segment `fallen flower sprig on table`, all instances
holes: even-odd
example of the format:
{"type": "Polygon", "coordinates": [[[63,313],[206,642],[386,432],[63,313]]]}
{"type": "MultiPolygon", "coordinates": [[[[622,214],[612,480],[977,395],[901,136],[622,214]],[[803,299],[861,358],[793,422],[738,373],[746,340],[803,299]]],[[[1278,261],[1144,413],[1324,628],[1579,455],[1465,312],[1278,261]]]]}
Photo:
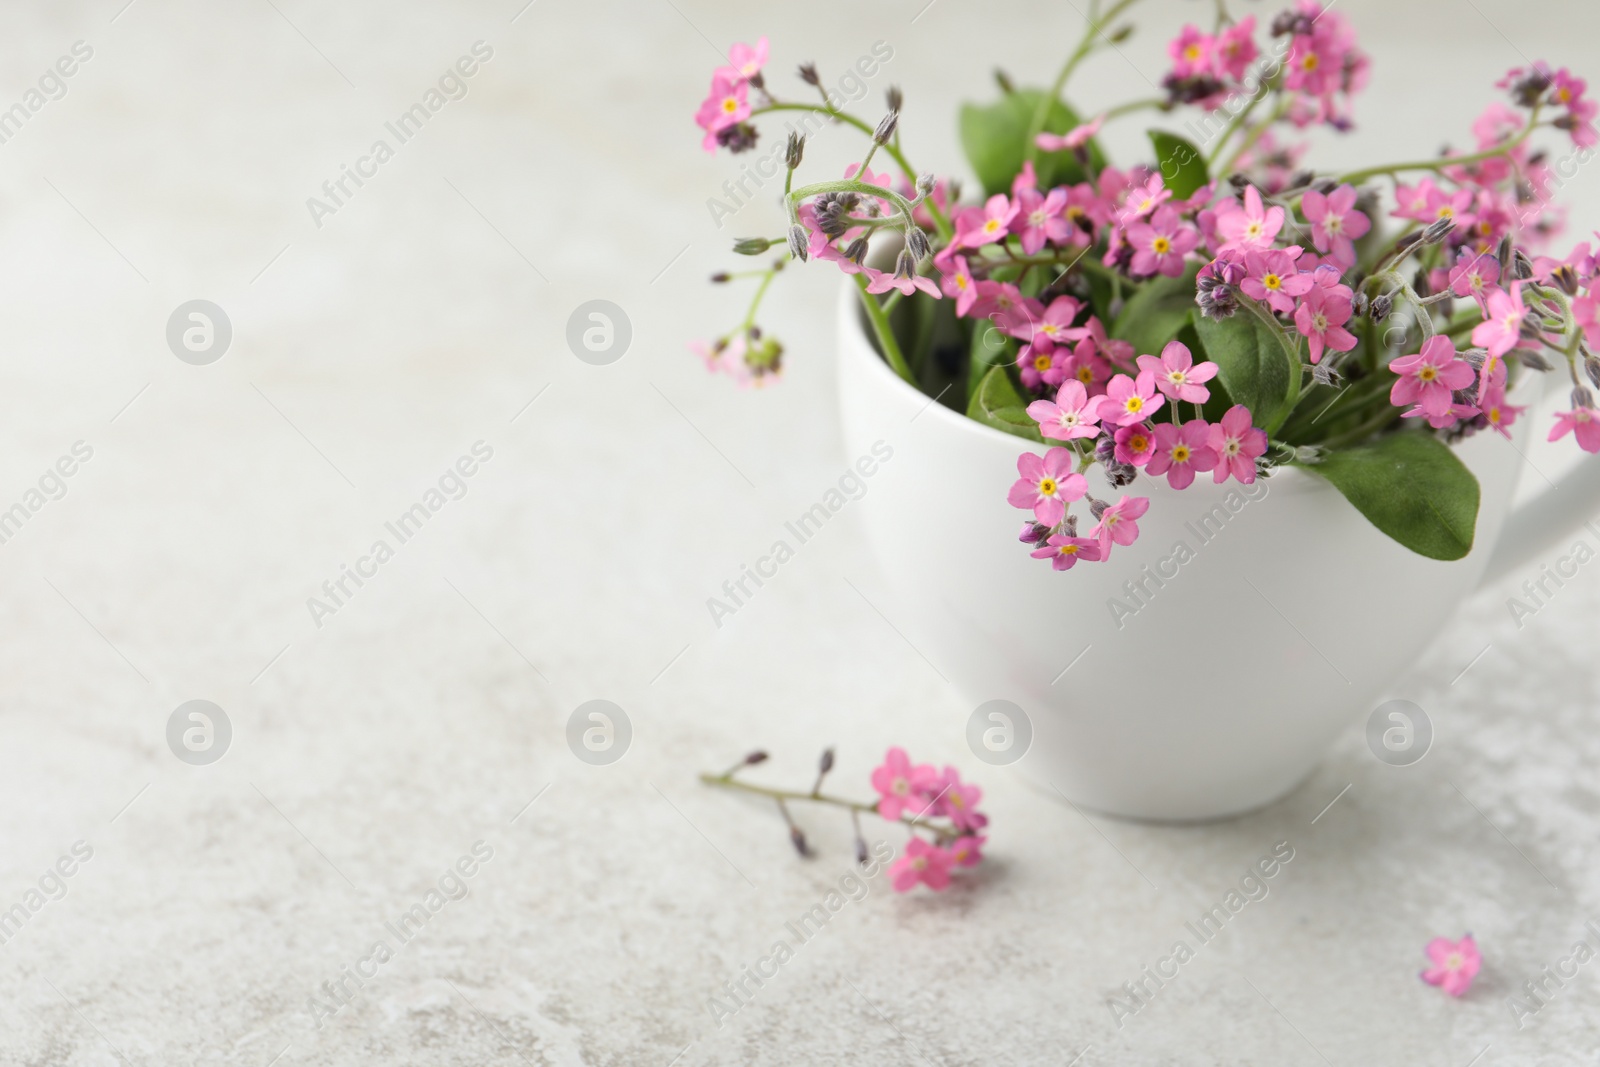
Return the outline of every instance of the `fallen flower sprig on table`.
{"type": "Polygon", "coordinates": [[[913,765],[904,749],[895,747],[888,749],[883,763],[873,770],[869,781],[880,797],[876,802],[858,801],[823,793],[821,785],[834,766],[834,750],[826,749],[820,758],[817,776],[810,790],[787,790],[752,783],[736,777],[740,771],[768,760],[766,751],[755,750],[721,774],[701,773],[700,780],[707,785],[746,792],[773,799],[789,830],[792,843],[802,858],[813,855],[809,842],[788,808],[791,803],[824,804],[848,810],[855,833],[857,863],[867,863],[868,848],[860,826],[860,815],[865,812],[908,827],[912,835],[902,855],[888,869],[895,891],[907,892],[920,882],[937,891],[949,886],[953,869],[975,867],[981,862],[988,817],[976,809],[983,791],[976,785],[962,781],[956,768],[947,765],[942,772],[929,764],[913,765]]]}

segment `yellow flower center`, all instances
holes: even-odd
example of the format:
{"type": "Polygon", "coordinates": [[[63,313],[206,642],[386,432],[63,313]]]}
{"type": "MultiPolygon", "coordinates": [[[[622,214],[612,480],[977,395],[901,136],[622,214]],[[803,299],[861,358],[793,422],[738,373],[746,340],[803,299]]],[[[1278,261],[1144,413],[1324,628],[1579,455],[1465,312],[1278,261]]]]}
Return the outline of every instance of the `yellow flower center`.
{"type": "Polygon", "coordinates": [[[1185,445],[1179,444],[1174,447],[1171,454],[1173,463],[1184,463],[1188,461],[1191,455],[1190,449],[1185,445]]]}
{"type": "Polygon", "coordinates": [[[1437,369],[1431,365],[1424,365],[1418,372],[1418,378],[1424,382],[1433,382],[1438,376],[1437,369]]]}
{"type": "Polygon", "coordinates": [[[1142,411],[1144,401],[1141,396],[1135,395],[1129,397],[1125,402],[1125,410],[1131,413],[1137,413],[1142,411]]]}
{"type": "Polygon", "coordinates": [[[1035,357],[1034,363],[1035,369],[1041,372],[1049,370],[1052,364],[1051,357],[1042,354],[1035,357]]]}
{"type": "MultiPolygon", "coordinates": [[[[1062,555],[1076,555],[1079,550],[1079,546],[1072,544],[1059,545],[1059,553],[1062,555]]],[[[960,807],[959,799],[954,799],[952,802],[954,806],[960,807]]]]}
{"type": "Polygon", "coordinates": [[[1317,54],[1313,52],[1308,52],[1300,61],[1301,68],[1308,72],[1316,70],[1320,64],[1320,60],[1317,54]]]}
{"type": "Polygon", "coordinates": [[[992,234],[999,231],[1001,224],[999,220],[991,218],[986,221],[983,228],[986,234],[992,234]]]}
{"type": "Polygon", "coordinates": [[[1493,424],[1497,425],[1501,419],[1501,413],[1499,407],[1491,407],[1486,412],[1488,420],[1493,424]]]}
{"type": "Polygon", "coordinates": [[[1132,452],[1136,453],[1142,453],[1148,448],[1149,442],[1148,438],[1142,435],[1134,435],[1129,438],[1128,443],[1132,452]]]}
{"type": "Polygon", "coordinates": [[[966,290],[969,284],[969,280],[967,276],[963,274],[958,274],[955,278],[955,283],[960,290],[966,290]]]}
{"type": "Polygon", "coordinates": [[[726,114],[731,114],[735,112],[739,109],[739,103],[736,97],[727,97],[722,104],[722,109],[726,114]]]}
{"type": "Polygon", "coordinates": [[[1093,380],[1093,372],[1091,367],[1086,365],[1079,368],[1076,375],[1078,380],[1086,384],[1090,384],[1093,380]]]}
{"type": "Polygon", "coordinates": [[[1166,254],[1170,252],[1172,247],[1169,239],[1164,236],[1157,236],[1152,243],[1152,250],[1157,254],[1166,254]]]}
{"type": "Polygon", "coordinates": [[[1184,54],[1185,58],[1191,61],[1199,60],[1201,54],[1201,50],[1197,44],[1192,44],[1185,49],[1184,54]]]}
{"type": "Polygon", "coordinates": [[[1454,214],[1453,206],[1449,205],[1441,205],[1436,213],[1439,218],[1451,218],[1454,214]]]}
{"type": "Polygon", "coordinates": [[[1053,478],[1045,477],[1039,482],[1039,491],[1042,496],[1054,496],[1057,490],[1057,483],[1053,478]]]}
{"type": "Polygon", "coordinates": [[[1263,276],[1262,283],[1265,288],[1272,291],[1276,291],[1280,289],[1282,284],[1282,279],[1278,275],[1269,273],[1263,276]]]}

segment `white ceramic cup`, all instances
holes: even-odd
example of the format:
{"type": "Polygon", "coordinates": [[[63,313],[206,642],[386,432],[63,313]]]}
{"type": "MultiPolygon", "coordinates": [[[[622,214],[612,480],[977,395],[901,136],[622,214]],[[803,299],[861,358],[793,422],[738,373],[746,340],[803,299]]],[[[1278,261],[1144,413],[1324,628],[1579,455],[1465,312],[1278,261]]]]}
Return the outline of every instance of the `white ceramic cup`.
{"type": "MultiPolygon", "coordinates": [[[[1110,560],[1056,572],[1016,539],[1026,514],[1006,501],[1021,451],[1036,447],[937,404],[898,378],[879,356],[864,327],[855,285],[845,284],[839,307],[839,400],[847,457],[866,456],[880,439],[894,449],[856,505],[891,593],[893,621],[973,708],[994,698],[1011,701],[1027,713],[1034,737],[1015,768],[1030,780],[1085,806],[1119,816],[1172,821],[1210,820],[1251,810],[1284,796],[1311,772],[1338,733],[1371,712],[1385,688],[1412,664],[1467,594],[1539,552],[1592,512],[1600,498],[1600,461],[1591,461],[1508,519],[1529,425],[1519,423],[1516,447],[1493,433],[1480,433],[1456,446],[1482,487],[1474,547],[1465,559],[1448,563],[1418,556],[1377,530],[1331,486],[1313,474],[1290,467],[1247,487],[1201,475],[1190,489],[1175,492],[1162,478],[1142,475],[1127,492],[1151,499],[1135,545],[1114,547],[1110,560]]],[[[1096,466],[1088,475],[1094,496],[1118,500],[1096,466]]]]}

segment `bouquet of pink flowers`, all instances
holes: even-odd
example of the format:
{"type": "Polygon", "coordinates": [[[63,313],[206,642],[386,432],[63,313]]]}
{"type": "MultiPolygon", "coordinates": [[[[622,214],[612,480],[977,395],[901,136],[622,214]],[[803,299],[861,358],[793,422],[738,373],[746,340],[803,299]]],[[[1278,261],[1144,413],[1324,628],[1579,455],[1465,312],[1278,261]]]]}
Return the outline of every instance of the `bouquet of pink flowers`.
{"type": "MultiPolygon", "coordinates": [[[[1483,430],[1506,435],[1523,410],[1506,399],[1521,373],[1566,368],[1572,383],[1570,409],[1557,415],[1550,439],[1572,434],[1584,451],[1600,452],[1600,417],[1585,378],[1600,387],[1597,260],[1586,241],[1559,259],[1545,251],[1563,221],[1552,195],[1600,139],[1584,80],[1540,64],[1512,71],[1496,84],[1503,93],[1472,125],[1473,149],[1328,175],[1300,168],[1293,132],[1318,124],[1349,130],[1351,97],[1364,86],[1369,65],[1348,22],[1316,0],[1300,0],[1261,30],[1253,16],[1234,21],[1221,1],[1212,32],[1185,25],[1167,48],[1172,61],[1161,98],[1097,107],[1087,122],[1063,95],[1083,58],[1133,31],[1116,22],[1137,0],[1092,4],[1086,33],[1047,91],[1016,88],[1002,75],[998,102],[962,107],[960,137],[983,199],[966,203],[955,181],[913,169],[896,133],[902,94],[891,88],[887,115],[874,125],[846,112],[824,91],[821,103],[779,101],[763,78],[768,42],[736,47],[697,116],[708,150],[746,151],[758,142],[756,118],[792,110],[857,127],[869,140],[862,159],[836,180],[797,184],[805,137],[791,131],[786,149],[786,235],[739,240],[734,251],[753,256],[778,248],[741,325],[700,349],[710,368],[757,385],[778,375],[783,348],[755,324],[762,295],[788,261],[825,260],[853,278],[882,357],[907,382],[974,419],[1048,449],[1022,453],[1008,501],[1029,514],[1019,539],[1058,570],[1097,560],[1134,541],[1149,498],[1123,493],[1142,473],[1183,490],[1199,476],[1250,483],[1286,463],[1319,473],[1384,533],[1428,558],[1461,559],[1472,547],[1480,487],[1450,445],[1483,430]],[[1149,133],[1151,159],[1120,170],[1096,141],[1102,125],[1146,110],[1169,117],[1149,133]],[[1084,473],[1098,464],[1119,500],[1095,499],[1084,473]]],[[[801,80],[819,87],[816,69],[804,65],[801,80]]]]}

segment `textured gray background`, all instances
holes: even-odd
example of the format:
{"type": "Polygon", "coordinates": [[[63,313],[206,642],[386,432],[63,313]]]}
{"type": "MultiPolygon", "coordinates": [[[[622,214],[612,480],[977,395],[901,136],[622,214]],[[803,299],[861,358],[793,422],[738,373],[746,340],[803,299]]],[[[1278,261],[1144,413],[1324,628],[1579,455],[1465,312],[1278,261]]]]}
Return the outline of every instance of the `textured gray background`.
{"type": "MultiPolygon", "coordinates": [[[[906,88],[905,139],[919,167],[958,168],[953,105],[989,93],[997,58],[1022,80],[1045,80],[1082,25],[1074,6],[907,1],[753,7],[710,0],[321,5],[302,0],[96,0],[0,10],[0,105],[8,104],[78,38],[96,49],[69,89],[0,150],[0,279],[5,283],[0,507],[81,438],[95,457],[0,553],[0,906],[9,906],[80,838],[95,855],[0,953],[0,1060],[30,1064],[1070,1063],[1084,1064],[1571,1063],[1600,1046],[1592,966],[1520,1034],[1504,1000],[1598,918],[1593,564],[1519,632],[1498,589],[1472,600],[1395,690],[1434,715],[1436,750],[1408,770],[1379,765],[1353,727],[1312,781],[1271,810],[1221,825],[1182,830],[1087,818],[964,753],[966,706],[843,579],[885,604],[854,517],[833,523],[719,632],[703,603],[843,468],[832,410],[831,270],[784,277],[762,317],[789,345],[786,383],[752,396],[704,375],[683,344],[736,323],[742,295],[705,286],[732,235],[776,231],[777,211],[761,202],[718,231],[703,204],[736,167],[700,152],[692,116],[721,45],[773,35],[773,87],[796,98],[793,64],[813,58],[829,78],[882,38],[897,52],[868,99],[871,119],[890,80],[906,88]],[[756,958],[847,869],[849,828],[829,813],[803,814],[824,857],[799,863],[770,809],[698,787],[693,777],[760,743],[776,754],[767,779],[800,783],[824,744],[839,744],[839,785],[856,789],[888,743],[964,768],[987,789],[992,861],[950,893],[896,898],[877,881],[719,1031],[705,998],[756,958]],[[479,38],[496,52],[454,102],[319,231],[303,203],[479,38]],[[1120,1033],[1104,1002],[1281,839],[1296,859],[1120,1033]],[[314,628],[304,602],[479,438],[495,457],[337,616],[314,628]],[[357,999],[319,1030],[305,1004],[480,838],[495,857],[357,999]],[[633,750],[611,768],[582,765],[563,743],[568,713],[595,696],[616,700],[633,718],[633,750]],[[232,716],[233,750],[210,768],[180,764],[164,744],[167,715],[191,698],[213,699],[232,716]],[[162,339],[171,309],[201,296],[229,311],[234,348],[209,368],[176,361],[162,339]],[[634,347],[613,367],[582,365],[562,341],[570,309],[600,297],[631,315],[634,347]],[[1472,995],[1459,1003],[1416,981],[1428,937],[1477,934],[1487,962],[1472,995]]],[[[1357,136],[1317,148],[1324,165],[1415,155],[1458,142],[1504,69],[1535,54],[1583,68],[1598,25],[1588,4],[1342,2],[1377,62],[1357,136]]],[[[1150,92],[1169,33],[1210,5],[1151,0],[1148,30],[1085,68],[1078,93],[1088,107],[1150,92]]],[[[831,130],[809,152],[821,174],[854,155],[857,142],[831,130]]],[[[1594,173],[1575,181],[1574,232],[1594,226],[1594,173]]],[[[1131,124],[1110,140],[1137,149],[1131,124]]]]}

